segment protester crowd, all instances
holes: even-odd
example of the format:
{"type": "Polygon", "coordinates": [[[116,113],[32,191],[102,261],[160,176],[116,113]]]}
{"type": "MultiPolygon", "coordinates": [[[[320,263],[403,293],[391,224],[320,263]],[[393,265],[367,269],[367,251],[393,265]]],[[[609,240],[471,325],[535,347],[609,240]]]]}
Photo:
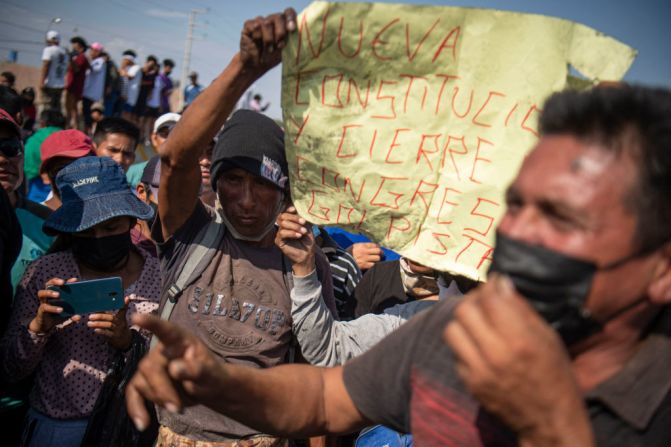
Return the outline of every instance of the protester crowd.
{"type": "Polygon", "coordinates": [[[297,31],[295,11],[286,12],[249,20],[243,26],[239,51],[208,88],[201,87],[194,72],[184,94],[187,107],[181,114],[170,110],[172,60],[148,56],[141,67],[134,51],[125,51],[118,67],[100,45],[74,36],[67,52],[55,31],[47,32],[40,89],[46,105],[37,115],[34,89],[16,93],[12,73],[2,73],[0,91],[0,330],[0,371],[8,445],[43,446],[111,445],[216,446],[354,445],[359,446],[664,446],[671,442],[671,226],[671,91],[623,84],[556,93],[545,103],[539,125],[540,137],[506,193],[507,209],[500,224],[487,283],[432,269],[406,257],[385,260],[382,248],[373,242],[339,246],[338,232],[311,225],[292,206],[283,129],[260,112],[268,108],[256,94],[249,109],[234,111],[246,89],[278,63],[288,35],[297,31]],[[79,282],[119,277],[123,295],[116,310],[69,314],[60,296],[79,282]],[[136,163],[136,149],[146,141],[157,153],[145,163],[136,163]]]}

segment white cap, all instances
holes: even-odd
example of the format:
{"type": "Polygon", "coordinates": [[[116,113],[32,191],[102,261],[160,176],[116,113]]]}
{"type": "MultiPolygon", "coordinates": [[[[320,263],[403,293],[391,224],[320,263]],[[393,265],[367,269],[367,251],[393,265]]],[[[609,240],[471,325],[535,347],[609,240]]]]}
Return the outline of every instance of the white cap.
{"type": "Polygon", "coordinates": [[[49,41],[55,40],[56,41],[60,41],[60,34],[57,32],[59,31],[51,30],[46,33],[46,40],[49,41]]]}
{"type": "Polygon", "coordinates": [[[175,123],[179,121],[181,117],[181,115],[177,113],[166,113],[157,118],[154,124],[153,131],[154,133],[165,124],[170,122],[175,123]]]}

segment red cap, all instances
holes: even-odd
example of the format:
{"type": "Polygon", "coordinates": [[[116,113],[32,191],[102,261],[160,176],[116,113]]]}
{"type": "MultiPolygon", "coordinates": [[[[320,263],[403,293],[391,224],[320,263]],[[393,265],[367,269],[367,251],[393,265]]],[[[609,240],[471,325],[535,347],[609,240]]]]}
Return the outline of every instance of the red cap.
{"type": "Polygon", "coordinates": [[[17,137],[21,138],[21,130],[17,123],[11,115],[3,109],[0,108],[0,123],[7,125],[11,128],[11,130],[15,132],[17,137]]]}
{"type": "Polygon", "coordinates": [[[51,134],[44,140],[40,147],[41,166],[44,166],[46,161],[54,157],[58,157],[79,158],[88,155],[94,155],[92,140],[81,131],[74,129],[67,129],[69,130],[58,131],[51,134]]]}

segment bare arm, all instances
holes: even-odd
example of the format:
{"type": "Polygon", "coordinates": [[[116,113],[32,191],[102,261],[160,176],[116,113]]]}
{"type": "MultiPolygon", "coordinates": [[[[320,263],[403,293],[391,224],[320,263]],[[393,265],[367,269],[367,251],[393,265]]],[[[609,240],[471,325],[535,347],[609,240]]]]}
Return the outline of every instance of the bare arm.
{"type": "Polygon", "coordinates": [[[159,215],[161,220],[163,236],[166,240],[181,227],[193,211],[197,202],[201,181],[198,161],[203,148],[211,141],[221,127],[232,110],[239,93],[250,80],[249,75],[244,72],[239,55],[236,55],[229,65],[211,85],[188,108],[168,139],[159,149],[161,160],[161,175],[159,193],[159,215]]]}
{"type": "Polygon", "coordinates": [[[283,47],[288,32],[295,30],[295,12],[290,8],[283,13],[247,21],[241,34],[240,51],[219,76],[189,107],[167,140],[159,150],[161,161],[161,176],[159,194],[159,215],[161,220],[163,236],[167,239],[181,227],[196,207],[201,180],[198,162],[202,151],[213,138],[224,123],[239,98],[252,83],[281,60],[281,53],[278,49],[283,47]]]}
{"type": "Polygon", "coordinates": [[[229,414],[234,418],[265,432],[290,437],[302,437],[318,435],[347,433],[365,427],[368,422],[358,410],[351,399],[344,385],[342,367],[332,368],[319,368],[311,366],[293,364],[262,370],[239,366],[225,365],[229,380],[229,386],[221,387],[221,392],[208,406],[221,413],[229,414]],[[248,398],[257,399],[258,406],[250,405],[248,398]]]}
{"type": "Polygon", "coordinates": [[[146,427],[149,419],[142,398],[146,398],[171,411],[179,411],[183,406],[200,403],[263,432],[282,436],[299,437],[327,433],[345,433],[365,426],[368,422],[355,406],[345,387],[341,368],[321,368],[305,365],[287,365],[265,369],[259,369],[219,362],[199,339],[173,324],[151,316],[139,315],[134,317],[134,323],[154,333],[161,341],[141,362],[135,375],[127,387],[126,397],[129,414],[139,429],[146,427]]]}
{"type": "Polygon", "coordinates": [[[40,86],[44,88],[47,79],[47,75],[49,70],[50,64],[50,60],[45,60],[47,61],[43,61],[41,69],[40,78],[40,86]]]}

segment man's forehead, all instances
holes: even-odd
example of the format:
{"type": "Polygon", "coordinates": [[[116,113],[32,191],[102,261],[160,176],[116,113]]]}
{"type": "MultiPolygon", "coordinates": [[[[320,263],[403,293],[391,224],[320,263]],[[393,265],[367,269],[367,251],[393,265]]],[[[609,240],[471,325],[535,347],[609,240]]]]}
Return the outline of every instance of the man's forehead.
{"type": "Polygon", "coordinates": [[[611,173],[622,170],[629,171],[628,167],[622,165],[628,161],[619,156],[615,151],[611,151],[598,144],[585,142],[569,135],[559,135],[555,136],[546,136],[541,138],[535,148],[528,154],[523,163],[518,177],[529,172],[536,174],[540,171],[551,177],[568,174],[583,178],[588,181],[597,181],[611,177],[611,173]]]}
{"type": "Polygon", "coordinates": [[[109,133],[101,143],[107,145],[111,146],[112,145],[118,147],[124,147],[132,145],[133,142],[131,137],[122,133],[109,133]]]}
{"type": "Polygon", "coordinates": [[[629,157],[620,155],[601,146],[581,141],[571,135],[544,136],[526,158],[513,185],[518,190],[530,191],[536,194],[558,198],[577,205],[593,200],[597,197],[606,195],[613,199],[620,199],[633,183],[636,174],[634,163],[629,157]]]}
{"type": "Polygon", "coordinates": [[[232,166],[229,168],[224,170],[222,173],[223,176],[237,176],[244,177],[257,178],[261,180],[265,180],[264,178],[245,169],[241,167],[237,166],[232,166]]]}
{"type": "Polygon", "coordinates": [[[274,184],[265,178],[257,174],[251,172],[246,169],[242,168],[238,166],[233,166],[223,171],[217,182],[219,183],[223,177],[230,176],[243,177],[252,179],[263,183],[274,188],[278,188],[274,184]]]}

